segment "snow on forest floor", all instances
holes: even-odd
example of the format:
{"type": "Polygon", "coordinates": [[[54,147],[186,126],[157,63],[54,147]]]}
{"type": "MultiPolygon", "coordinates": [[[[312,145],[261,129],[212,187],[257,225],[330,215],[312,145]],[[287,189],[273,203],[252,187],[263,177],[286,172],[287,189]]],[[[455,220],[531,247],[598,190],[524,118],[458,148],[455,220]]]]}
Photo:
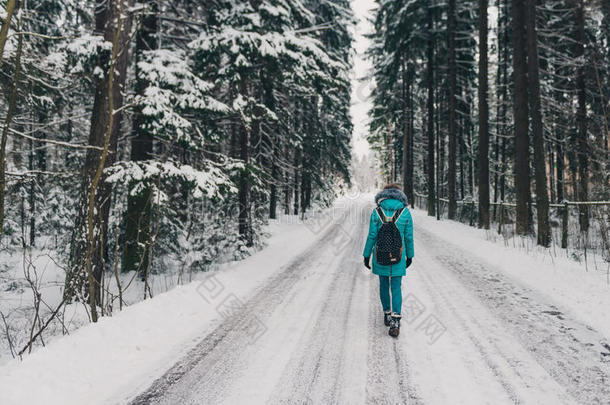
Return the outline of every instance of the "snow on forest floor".
{"type": "Polygon", "coordinates": [[[413,215],[416,226],[423,228],[441,239],[448,240],[453,244],[492,264],[506,275],[550,297],[572,311],[576,317],[592,325],[610,339],[610,312],[602,309],[610,307],[610,285],[607,280],[610,263],[606,263],[606,267],[591,268],[585,269],[585,264],[576,262],[560,253],[555,255],[550,249],[537,248],[529,249],[522,247],[530,244],[517,238],[505,240],[493,230],[485,231],[451,221],[438,221],[421,210],[413,210],[413,215]]]}
{"type": "Polygon", "coordinates": [[[610,290],[604,271],[585,271],[584,266],[562,257],[506,245],[490,233],[446,220],[439,222],[414,209],[416,259],[403,282],[403,329],[399,340],[392,340],[381,323],[376,280],[363,269],[360,258],[373,196],[359,198],[340,200],[333,209],[306,224],[286,219],[271,224],[269,246],[245,260],[225,266],[211,277],[178,287],[54,341],[19,362],[13,361],[0,368],[0,388],[2,404],[189,403],[291,402],[338,403],[602,403],[610,396],[605,380],[610,376],[610,319],[606,311],[610,304],[610,290]]]}
{"type": "MultiPolygon", "coordinates": [[[[66,274],[65,270],[59,261],[61,256],[56,246],[59,243],[51,238],[39,238],[36,248],[23,249],[14,247],[0,251],[0,367],[11,360],[28,344],[35,314],[34,286],[41,296],[39,315],[43,323],[48,319],[61,302],[66,274]]],[[[61,306],[61,310],[44,331],[42,338],[36,339],[32,347],[32,352],[59,337],[73,333],[90,322],[87,303],[75,302],[70,304],[61,306]]],[[[169,291],[178,286],[207,277],[207,272],[183,271],[182,261],[187,262],[192,261],[191,257],[173,258],[167,257],[162,258],[167,271],[149,276],[149,287],[153,296],[169,291]]],[[[280,214],[277,220],[269,220],[269,224],[264,227],[263,244],[273,247],[280,241],[294,237],[306,243],[316,236],[304,226],[300,216],[280,214]]],[[[134,272],[119,274],[121,284],[124,288],[122,297],[126,308],[143,300],[145,285],[134,272]]],[[[318,218],[324,218],[331,213],[331,209],[316,209],[307,214],[307,221],[311,222],[318,218]]],[[[106,288],[117,298],[118,292],[114,274],[106,273],[106,288]]],[[[211,270],[215,271],[234,267],[235,261],[212,264],[211,270]]],[[[115,314],[119,313],[118,300],[113,303],[115,314]]],[[[343,200],[339,199],[334,207],[340,209],[343,200]]],[[[33,334],[39,329],[36,324],[33,334]]]]}
{"type": "MultiPolygon", "coordinates": [[[[73,404],[93,403],[93,398],[103,404],[110,387],[119,391],[157,374],[188,350],[214,322],[219,323],[223,317],[202,296],[202,283],[212,273],[194,273],[193,282],[178,286],[153,298],[130,306],[110,317],[104,317],[96,324],[88,324],[86,312],[81,305],[71,305],[64,319],[70,322],[70,334],[50,340],[45,347],[35,348],[32,354],[24,356],[23,361],[11,360],[5,341],[4,365],[0,366],[0,404],[42,403],[73,404]],[[26,388],[19,381],[36,381],[36,390],[26,388]]],[[[242,301],[259,284],[315,241],[320,227],[334,215],[345,210],[351,200],[342,198],[332,208],[309,214],[305,224],[298,216],[283,215],[277,220],[271,220],[265,230],[269,235],[264,249],[241,261],[215,265],[214,280],[223,286],[223,295],[237,296],[242,301]]],[[[40,284],[51,291],[44,294],[50,306],[60,302],[65,273],[52,261],[47,253],[40,252],[33,256],[36,268],[40,270],[40,284]]],[[[3,292],[0,307],[6,313],[28,304],[27,290],[3,292]]],[[[18,257],[5,258],[16,275],[23,269],[22,259],[18,257]]],[[[163,280],[156,280],[156,285],[163,285],[163,280]]]]}

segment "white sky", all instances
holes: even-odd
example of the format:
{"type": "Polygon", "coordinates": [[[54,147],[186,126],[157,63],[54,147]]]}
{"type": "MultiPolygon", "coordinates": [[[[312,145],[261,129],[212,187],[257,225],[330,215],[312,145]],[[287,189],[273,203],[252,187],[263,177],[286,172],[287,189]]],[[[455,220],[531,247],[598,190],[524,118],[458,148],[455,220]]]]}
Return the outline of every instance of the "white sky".
{"type": "Polygon", "coordinates": [[[354,127],[352,139],[353,151],[355,155],[364,155],[370,153],[369,145],[365,138],[368,131],[368,112],[372,104],[369,97],[372,84],[369,80],[365,81],[360,80],[370,73],[372,66],[370,61],[364,59],[364,54],[370,42],[364,35],[372,32],[373,28],[367,19],[372,17],[371,11],[375,6],[374,0],[352,0],[352,7],[358,21],[354,29],[354,36],[355,40],[354,47],[355,50],[353,80],[351,113],[354,127]]]}

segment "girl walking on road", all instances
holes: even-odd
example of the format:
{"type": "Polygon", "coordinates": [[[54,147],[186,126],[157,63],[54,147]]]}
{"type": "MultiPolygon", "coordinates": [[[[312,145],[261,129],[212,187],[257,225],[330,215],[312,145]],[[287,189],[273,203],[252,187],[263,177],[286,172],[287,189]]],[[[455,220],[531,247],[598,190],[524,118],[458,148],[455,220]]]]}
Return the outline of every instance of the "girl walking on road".
{"type": "Polygon", "coordinates": [[[413,231],[413,221],[409,210],[407,198],[398,185],[394,184],[388,184],[375,197],[376,207],[371,214],[368,235],[363,253],[365,266],[370,269],[372,260],[372,272],[379,276],[380,288],[380,297],[384,315],[384,324],[389,327],[389,335],[395,337],[399,336],[402,303],[401,282],[406,273],[406,269],[411,265],[414,254],[413,231]]]}

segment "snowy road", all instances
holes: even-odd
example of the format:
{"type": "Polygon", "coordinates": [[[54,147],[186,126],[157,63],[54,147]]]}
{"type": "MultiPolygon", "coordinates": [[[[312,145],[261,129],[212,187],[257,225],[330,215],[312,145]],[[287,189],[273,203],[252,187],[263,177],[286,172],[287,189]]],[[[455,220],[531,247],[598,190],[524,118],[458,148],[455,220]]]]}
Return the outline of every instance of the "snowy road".
{"type": "Polygon", "coordinates": [[[377,279],[366,272],[361,263],[361,253],[371,207],[358,203],[332,224],[320,231],[318,241],[286,265],[245,302],[244,308],[203,338],[193,350],[138,396],[128,400],[134,404],[299,403],[332,404],[373,403],[377,404],[418,403],[549,403],[610,403],[610,347],[603,347],[604,337],[593,328],[573,318],[547,296],[524,285],[482,259],[418,225],[415,214],[416,259],[403,282],[403,323],[400,337],[396,340],[389,337],[381,319],[377,279]],[[268,330],[260,336],[260,322],[268,330]]]}

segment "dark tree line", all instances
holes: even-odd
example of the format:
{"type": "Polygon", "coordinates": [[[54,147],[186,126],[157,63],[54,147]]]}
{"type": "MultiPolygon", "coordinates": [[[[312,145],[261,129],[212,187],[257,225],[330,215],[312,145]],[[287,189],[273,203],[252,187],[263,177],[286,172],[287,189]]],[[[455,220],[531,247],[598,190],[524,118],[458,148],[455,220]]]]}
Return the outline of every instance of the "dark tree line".
{"type": "MultiPolygon", "coordinates": [[[[548,246],[551,240],[550,203],[610,200],[610,160],[608,136],[608,102],[610,75],[609,6],[604,1],[556,0],[542,2],[535,0],[401,1],[379,0],[375,16],[375,31],[369,55],[374,61],[375,88],[370,140],[378,154],[387,180],[403,182],[411,200],[414,194],[424,194],[429,215],[438,215],[440,200],[446,200],[449,219],[457,218],[458,201],[476,204],[479,228],[489,228],[491,220],[500,217],[499,202],[516,204],[516,232],[521,235],[536,233],[538,244],[548,246]],[[409,74],[402,74],[405,65],[409,74]]],[[[588,206],[579,205],[579,228],[586,233],[591,221],[588,206]]]]}

